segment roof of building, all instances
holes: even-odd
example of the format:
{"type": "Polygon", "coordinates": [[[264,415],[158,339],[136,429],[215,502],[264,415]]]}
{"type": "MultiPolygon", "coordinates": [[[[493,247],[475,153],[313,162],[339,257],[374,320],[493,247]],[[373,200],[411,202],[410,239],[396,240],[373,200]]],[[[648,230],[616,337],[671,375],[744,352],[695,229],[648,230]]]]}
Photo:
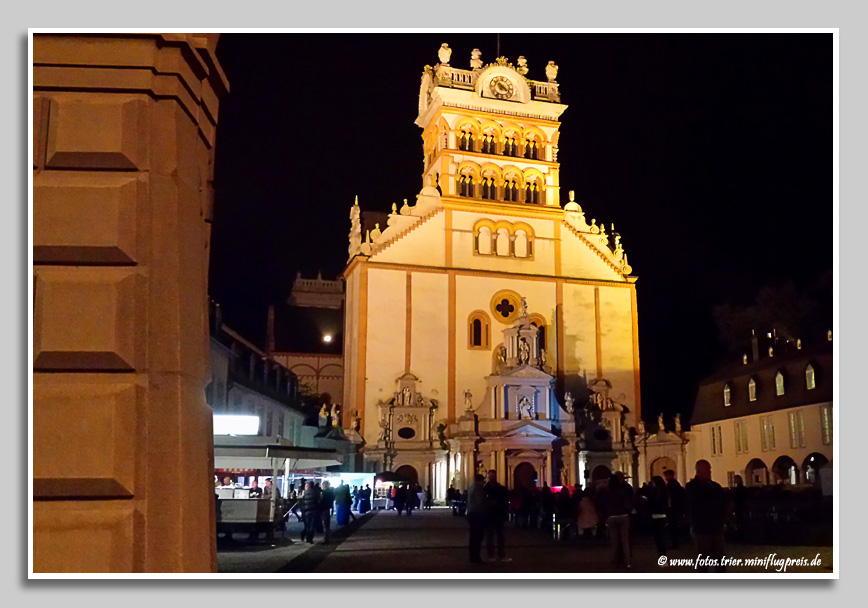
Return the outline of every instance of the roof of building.
{"type": "Polygon", "coordinates": [[[690,424],[694,425],[764,413],[816,403],[831,402],[833,393],[833,350],[831,341],[824,341],[813,346],[764,357],[747,364],[740,362],[723,367],[700,382],[690,424]],[[814,369],[815,389],[807,389],[806,370],[809,363],[814,369]],[[776,395],[776,378],[778,371],[784,376],[784,395],[776,395]],[[756,384],[756,400],[749,401],[749,385],[751,378],[756,384]],[[730,390],[730,405],[726,407],[724,399],[724,388],[728,383],[730,390]]]}

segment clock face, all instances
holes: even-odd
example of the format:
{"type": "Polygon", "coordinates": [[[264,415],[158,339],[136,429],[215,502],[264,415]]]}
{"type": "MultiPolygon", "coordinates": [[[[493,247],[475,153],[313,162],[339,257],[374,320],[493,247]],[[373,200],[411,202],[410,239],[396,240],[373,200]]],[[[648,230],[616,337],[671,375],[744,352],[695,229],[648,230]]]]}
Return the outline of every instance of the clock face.
{"type": "Polygon", "coordinates": [[[489,82],[489,89],[494,96],[500,99],[507,99],[513,96],[515,90],[512,82],[504,76],[496,76],[489,82]]]}

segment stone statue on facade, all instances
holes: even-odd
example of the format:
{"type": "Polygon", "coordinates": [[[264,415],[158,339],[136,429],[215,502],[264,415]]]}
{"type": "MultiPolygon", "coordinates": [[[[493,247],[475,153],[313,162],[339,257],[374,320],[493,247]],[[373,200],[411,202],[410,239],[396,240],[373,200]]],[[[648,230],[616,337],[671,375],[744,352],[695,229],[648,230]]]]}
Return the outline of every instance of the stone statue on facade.
{"type": "Polygon", "coordinates": [[[353,430],[360,433],[361,425],[361,421],[358,409],[354,409],[352,413],[352,421],[351,425],[353,430]]]}
{"type": "Polygon", "coordinates": [[[663,414],[659,412],[657,421],[658,425],[658,433],[664,433],[665,431],[665,427],[664,425],[663,414]]]}
{"type": "Polygon", "coordinates": [[[520,74],[525,75],[528,73],[527,61],[524,56],[519,56],[517,60],[517,70],[520,74]]]}
{"type": "Polygon", "coordinates": [[[466,412],[473,412],[472,395],[471,391],[468,389],[464,391],[465,409],[466,412]]]}
{"type": "Polygon", "coordinates": [[[518,403],[519,416],[523,419],[533,419],[533,406],[529,399],[525,396],[522,396],[518,403]]]}
{"type": "Polygon", "coordinates": [[[547,80],[550,82],[555,82],[557,75],[558,71],[558,67],[554,61],[549,61],[545,69],[547,80]]]}
{"type": "Polygon", "coordinates": [[[360,211],[358,203],[358,197],[356,197],[354,205],[351,208],[350,216],[351,224],[351,230],[349,234],[349,244],[348,251],[350,256],[354,256],[358,252],[362,242],[361,234],[360,211]]]}
{"type": "Polygon", "coordinates": [[[412,398],[410,388],[405,386],[402,390],[401,397],[401,405],[408,406],[412,405],[412,398]]]}
{"type": "Polygon", "coordinates": [[[330,414],[332,422],[332,426],[340,426],[341,408],[340,404],[335,403],[332,406],[330,414]]]}
{"type": "Polygon", "coordinates": [[[379,420],[378,424],[379,428],[378,433],[378,441],[385,441],[387,437],[388,429],[388,424],[385,418],[379,420]]]}
{"type": "Polygon", "coordinates": [[[568,414],[572,415],[575,411],[574,404],[574,399],[570,392],[566,392],[564,397],[565,405],[565,409],[568,414]]]}
{"type": "Polygon", "coordinates": [[[438,57],[441,64],[449,66],[449,61],[451,57],[452,50],[447,43],[443,43],[438,51],[438,57]]]}
{"type": "Polygon", "coordinates": [[[681,434],[682,430],[681,425],[680,414],[676,414],[674,421],[675,427],[675,431],[677,434],[681,434]]]}
{"type": "Polygon", "coordinates": [[[505,346],[501,345],[498,350],[498,361],[500,365],[505,365],[507,361],[507,350],[505,346]]]}
{"type": "Polygon", "coordinates": [[[528,311],[527,302],[525,297],[521,297],[521,316],[528,316],[528,311]]]}
{"type": "Polygon", "coordinates": [[[327,403],[326,405],[324,402],[319,412],[318,419],[318,427],[324,427],[328,426],[329,410],[327,403]]]}
{"type": "Polygon", "coordinates": [[[530,348],[527,340],[521,336],[519,344],[519,365],[528,364],[530,357],[530,348]]]}
{"type": "Polygon", "coordinates": [[[478,69],[482,68],[483,63],[481,59],[481,52],[478,48],[472,49],[471,56],[470,65],[471,69],[478,69]]]}

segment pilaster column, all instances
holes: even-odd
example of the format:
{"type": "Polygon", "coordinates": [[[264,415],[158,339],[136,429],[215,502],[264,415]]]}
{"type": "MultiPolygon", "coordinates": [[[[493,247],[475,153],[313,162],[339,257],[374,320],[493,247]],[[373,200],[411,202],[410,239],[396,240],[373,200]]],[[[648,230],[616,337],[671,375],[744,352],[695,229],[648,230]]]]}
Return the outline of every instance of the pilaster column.
{"type": "Polygon", "coordinates": [[[45,33],[33,35],[33,361],[33,572],[216,572],[216,551],[212,414],[203,392],[211,378],[209,358],[208,264],[213,208],[213,168],[219,99],[228,92],[228,84],[215,55],[218,35],[203,33],[45,33]],[[166,471],[185,482],[166,483],[166,471]]]}

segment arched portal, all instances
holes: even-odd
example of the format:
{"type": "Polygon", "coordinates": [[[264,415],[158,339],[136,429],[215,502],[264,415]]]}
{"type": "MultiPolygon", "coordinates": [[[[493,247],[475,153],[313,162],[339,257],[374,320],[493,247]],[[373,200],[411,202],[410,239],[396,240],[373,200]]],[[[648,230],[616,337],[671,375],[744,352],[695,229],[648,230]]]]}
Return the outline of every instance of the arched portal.
{"type": "Polygon", "coordinates": [[[804,480],[808,483],[815,484],[819,484],[819,471],[822,466],[828,463],[828,459],[824,455],[815,452],[808,455],[805,459],[802,465],[802,472],[804,480]]]}
{"type": "Polygon", "coordinates": [[[676,471],[676,464],[674,460],[665,456],[664,457],[660,457],[652,461],[650,468],[650,474],[652,478],[656,476],[662,476],[666,470],[676,471]]]}
{"type": "Polygon", "coordinates": [[[591,482],[608,481],[611,475],[611,470],[607,466],[603,465],[597,465],[593,470],[591,474],[591,482]]]}
{"type": "Polygon", "coordinates": [[[514,487],[515,489],[519,489],[523,488],[528,490],[532,490],[536,487],[537,479],[537,471],[531,463],[527,462],[522,462],[515,467],[513,475],[514,487]]]}
{"type": "Polygon", "coordinates": [[[767,466],[761,459],[752,459],[745,468],[746,481],[746,485],[751,486],[762,486],[768,484],[768,478],[769,474],[767,466]]]}
{"type": "Polygon", "coordinates": [[[795,485],[799,483],[799,467],[791,457],[784,455],[776,459],[772,467],[775,478],[775,483],[789,485],[795,485]]]}
{"type": "Polygon", "coordinates": [[[395,475],[402,477],[408,480],[413,484],[418,483],[418,472],[413,466],[409,465],[402,465],[395,470],[395,475]]]}

